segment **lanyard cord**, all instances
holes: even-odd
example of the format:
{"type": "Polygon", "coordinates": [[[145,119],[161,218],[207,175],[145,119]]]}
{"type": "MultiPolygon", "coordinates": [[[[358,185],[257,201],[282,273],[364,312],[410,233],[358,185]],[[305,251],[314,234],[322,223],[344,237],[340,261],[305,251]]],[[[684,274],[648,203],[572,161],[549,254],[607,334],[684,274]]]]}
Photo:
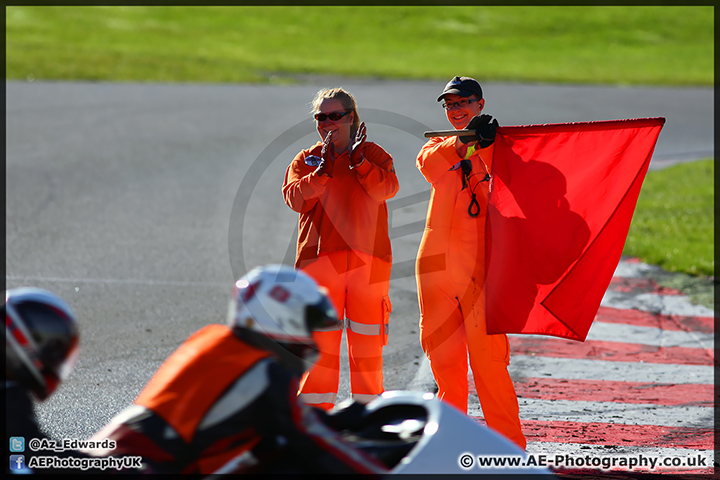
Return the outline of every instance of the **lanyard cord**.
{"type": "MultiPolygon", "coordinates": [[[[475,186],[470,188],[471,200],[468,210],[469,215],[474,218],[480,214],[480,206],[475,194],[475,190],[480,183],[490,180],[490,175],[484,161],[480,158],[482,163],[485,168],[485,176],[475,186]]],[[[472,166],[470,160],[463,160],[461,163],[463,189],[468,185],[470,185],[470,179],[472,176],[479,175],[479,173],[471,174],[472,166]]]]}

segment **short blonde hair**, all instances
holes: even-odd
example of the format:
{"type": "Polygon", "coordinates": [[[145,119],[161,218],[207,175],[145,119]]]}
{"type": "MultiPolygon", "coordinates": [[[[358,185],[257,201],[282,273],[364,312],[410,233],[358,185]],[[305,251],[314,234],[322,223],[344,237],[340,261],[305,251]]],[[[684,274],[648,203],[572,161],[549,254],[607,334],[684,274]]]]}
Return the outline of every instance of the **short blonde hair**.
{"type": "Polygon", "coordinates": [[[358,129],[360,124],[360,120],[357,108],[357,104],[354,96],[341,87],[335,88],[325,88],[318,91],[311,102],[313,114],[318,113],[320,104],[325,99],[334,99],[340,101],[344,109],[351,111],[354,115],[354,119],[351,128],[351,134],[355,134],[358,129]]]}

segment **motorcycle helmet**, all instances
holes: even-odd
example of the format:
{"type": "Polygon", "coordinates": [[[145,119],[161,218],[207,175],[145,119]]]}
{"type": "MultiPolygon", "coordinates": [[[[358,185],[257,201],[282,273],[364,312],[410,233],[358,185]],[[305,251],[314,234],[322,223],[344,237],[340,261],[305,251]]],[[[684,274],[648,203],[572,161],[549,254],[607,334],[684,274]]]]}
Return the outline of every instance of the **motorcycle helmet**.
{"type": "Polygon", "coordinates": [[[44,400],[52,394],[60,383],[68,377],[74,366],[78,353],[79,333],[76,319],[70,308],[62,299],[50,292],[37,288],[26,287],[6,290],[5,310],[6,314],[6,378],[17,382],[32,392],[40,400],[44,400]]]}
{"type": "Polygon", "coordinates": [[[257,347],[273,352],[285,366],[300,375],[306,370],[308,364],[315,360],[318,352],[311,333],[316,330],[337,328],[340,324],[335,310],[325,288],[321,287],[308,275],[291,267],[283,265],[268,265],[255,268],[237,281],[234,286],[229,306],[228,323],[241,339],[257,347]]]}

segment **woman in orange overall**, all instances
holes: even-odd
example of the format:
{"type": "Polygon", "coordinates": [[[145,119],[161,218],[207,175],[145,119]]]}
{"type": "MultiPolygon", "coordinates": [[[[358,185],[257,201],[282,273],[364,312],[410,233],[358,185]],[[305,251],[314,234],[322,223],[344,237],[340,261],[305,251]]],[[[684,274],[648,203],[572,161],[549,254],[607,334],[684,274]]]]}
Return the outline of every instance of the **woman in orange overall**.
{"type": "Polygon", "coordinates": [[[438,387],[438,397],[466,413],[468,402],[468,357],[481,407],[487,424],[525,449],[526,441],[521,431],[517,398],[507,367],[509,363],[509,348],[507,335],[487,335],[485,325],[484,266],[486,207],[490,181],[495,121],[491,124],[487,115],[479,116],[484,106],[481,88],[477,81],[468,77],[454,77],[437,100],[443,100],[447,118],[455,129],[465,129],[473,119],[473,124],[483,123],[493,133],[489,139],[464,143],[458,136],[434,137],[423,146],[417,157],[417,167],[432,187],[425,228],[417,256],[416,271],[420,311],[420,334],[422,347],[428,358],[438,387]]]}
{"type": "MultiPolygon", "coordinates": [[[[336,308],[346,327],[352,396],[355,401],[367,403],[383,392],[382,351],[387,341],[388,322],[391,305],[388,294],[392,259],[386,200],[394,196],[399,187],[391,156],[377,144],[366,141],[366,127],[361,124],[353,96],[341,88],[320,90],[312,102],[317,131],[322,141],[298,153],[287,169],[282,190],[286,204],[299,214],[297,253],[295,266],[308,274],[328,290],[336,308]]],[[[315,332],[314,337],[320,351],[318,362],[303,376],[299,392],[304,403],[327,410],[334,406],[338,389],[342,332],[342,328],[333,331],[315,332]]]]}

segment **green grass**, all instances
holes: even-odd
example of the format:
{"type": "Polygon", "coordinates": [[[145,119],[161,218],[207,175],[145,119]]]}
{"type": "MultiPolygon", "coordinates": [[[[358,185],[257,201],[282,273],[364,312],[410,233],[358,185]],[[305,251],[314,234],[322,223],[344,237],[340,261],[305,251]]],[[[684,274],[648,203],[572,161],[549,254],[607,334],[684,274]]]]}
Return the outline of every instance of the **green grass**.
{"type": "Polygon", "coordinates": [[[623,254],[640,258],[644,262],[661,266],[665,270],[693,275],[714,276],[714,159],[675,165],[662,170],[648,172],[642,187],[623,254]]]}
{"type": "Polygon", "coordinates": [[[6,72],[7,79],[193,82],[291,82],[294,75],[309,74],[444,80],[462,71],[484,81],[508,81],[648,85],[713,85],[714,22],[712,6],[559,6],[452,6],[397,7],[392,6],[172,7],[145,6],[141,7],[32,7],[6,6],[6,72]]]}

